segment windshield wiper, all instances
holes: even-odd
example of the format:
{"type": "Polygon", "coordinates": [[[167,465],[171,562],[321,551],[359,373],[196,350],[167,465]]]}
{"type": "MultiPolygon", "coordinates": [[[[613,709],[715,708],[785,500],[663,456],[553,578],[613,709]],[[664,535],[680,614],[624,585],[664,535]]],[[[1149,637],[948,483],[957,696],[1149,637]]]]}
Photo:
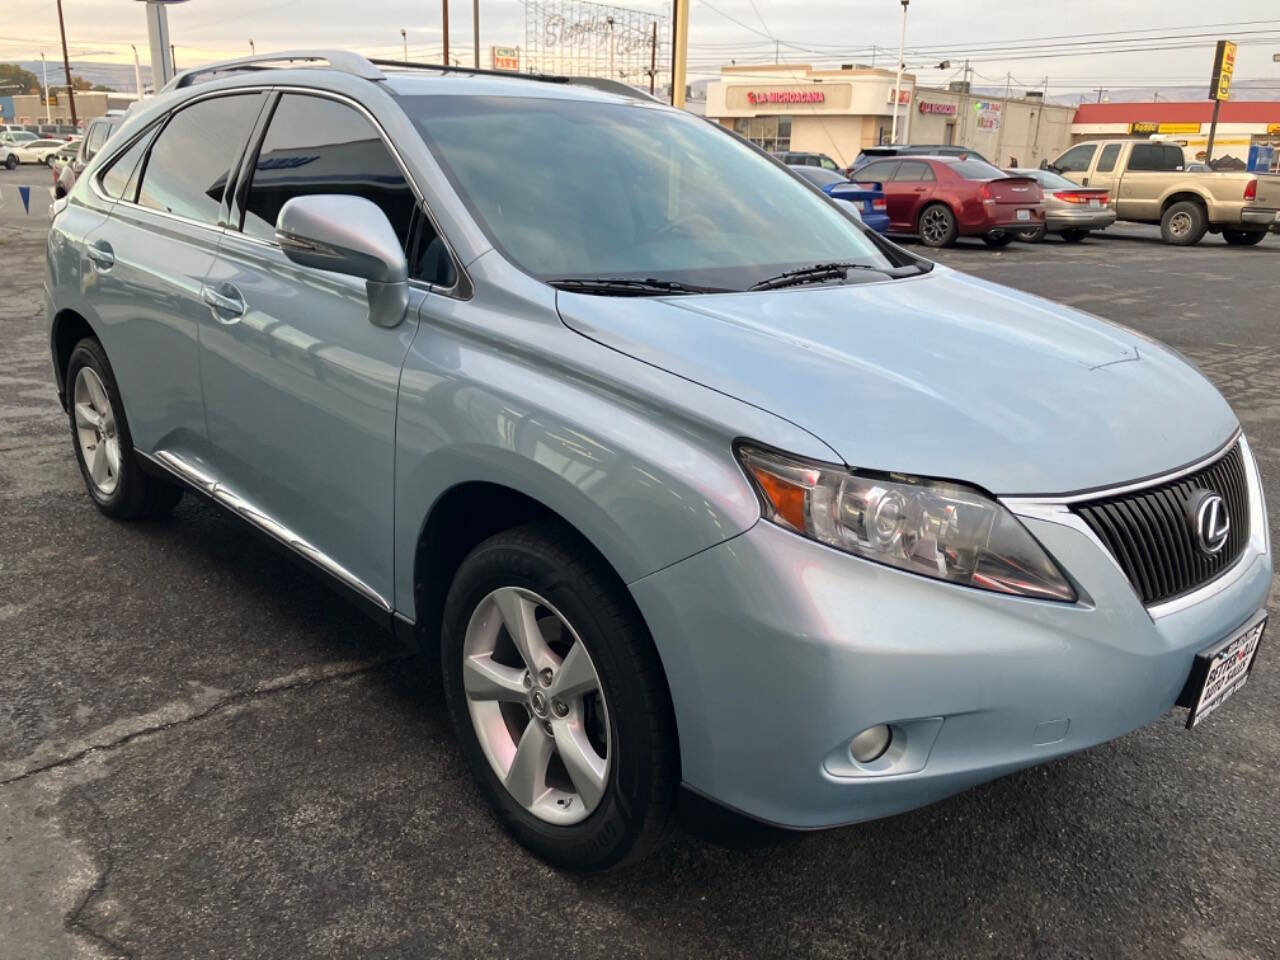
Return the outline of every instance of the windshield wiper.
{"type": "Polygon", "coordinates": [[[751,285],[748,290],[767,290],[812,283],[846,279],[849,270],[857,269],[875,271],[890,277],[905,275],[897,272],[900,268],[884,268],[869,264],[857,262],[827,262],[791,270],[766,278],[751,285]]]}
{"type": "Polygon", "coordinates": [[[678,294],[698,294],[732,292],[724,288],[709,287],[687,284],[677,281],[652,278],[594,277],[590,278],[562,278],[545,281],[551,286],[573,292],[598,295],[643,296],[678,294]]]}

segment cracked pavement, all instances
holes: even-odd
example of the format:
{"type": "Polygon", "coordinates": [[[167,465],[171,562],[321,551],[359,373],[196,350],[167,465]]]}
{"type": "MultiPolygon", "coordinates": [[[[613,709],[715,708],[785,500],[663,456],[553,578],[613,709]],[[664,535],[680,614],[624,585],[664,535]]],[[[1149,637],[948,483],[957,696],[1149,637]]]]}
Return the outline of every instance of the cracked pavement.
{"type": "MultiPolygon", "coordinates": [[[[688,799],[669,846],[638,867],[613,876],[577,877],[548,869],[508,840],[481,806],[455,750],[431,664],[410,657],[309,573],[249,535],[218,509],[188,496],[170,519],[126,526],[99,516],[84,493],[50,377],[40,290],[44,224],[0,220],[0,765],[0,960],[87,958],[543,956],[961,956],[1263,958],[1280,956],[1280,666],[1267,636],[1250,684],[1192,735],[1180,711],[1111,744],[997,781],[918,812],[828,833],[788,835],[749,826],[688,799]]],[[[969,242],[938,257],[953,266],[1076,305],[1167,340],[1195,361],[1232,401],[1257,451],[1273,504],[1280,504],[1280,334],[1274,325],[1279,236],[1252,250],[1228,249],[1215,237],[1188,251],[1162,247],[1145,228],[1122,228],[1104,240],[991,250],[969,242]]]]}

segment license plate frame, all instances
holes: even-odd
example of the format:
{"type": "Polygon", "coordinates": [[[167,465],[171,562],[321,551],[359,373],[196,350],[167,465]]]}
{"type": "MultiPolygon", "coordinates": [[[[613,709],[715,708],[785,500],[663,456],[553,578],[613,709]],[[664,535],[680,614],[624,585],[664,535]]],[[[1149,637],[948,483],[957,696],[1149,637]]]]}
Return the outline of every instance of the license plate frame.
{"type": "Polygon", "coordinates": [[[1016,219],[1021,222],[1026,222],[1031,220],[1031,211],[1026,209],[1020,209],[1016,211],[1016,219]]]}
{"type": "Polygon", "coordinates": [[[1229,636],[1197,654],[1179,704],[1190,708],[1185,729],[1193,729],[1213,713],[1244,686],[1257,660],[1257,655],[1268,620],[1266,612],[1261,610],[1244,627],[1232,632],[1229,636]]]}

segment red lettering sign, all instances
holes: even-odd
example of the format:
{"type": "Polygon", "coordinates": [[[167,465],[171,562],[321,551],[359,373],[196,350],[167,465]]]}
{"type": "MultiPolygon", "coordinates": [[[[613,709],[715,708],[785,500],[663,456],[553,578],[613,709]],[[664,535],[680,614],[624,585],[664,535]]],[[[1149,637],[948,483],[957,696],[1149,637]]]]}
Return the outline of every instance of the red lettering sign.
{"type": "Polygon", "coordinates": [[[765,104],[811,103],[825,103],[825,92],[820,90],[803,90],[801,91],[747,91],[747,102],[752,105],[765,104]]]}
{"type": "Polygon", "coordinates": [[[955,116],[957,112],[957,108],[955,104],[951,103],[928,102],[922,101],[919,104],[919,111],[923,114],[933,114],[949,116],[955,116]]]}

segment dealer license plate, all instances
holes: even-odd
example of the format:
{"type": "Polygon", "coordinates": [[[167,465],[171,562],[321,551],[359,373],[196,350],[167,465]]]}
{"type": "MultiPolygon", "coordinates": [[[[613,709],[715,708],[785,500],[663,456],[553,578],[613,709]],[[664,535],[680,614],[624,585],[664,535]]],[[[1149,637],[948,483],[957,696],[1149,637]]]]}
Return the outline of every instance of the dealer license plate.
{"type": "Polygon", "coordinates": [[[1187,721],[1187,729],[1193,728],[1212,713],[1244,685],[1251,669],[1266,625],[1266,616],[1261,616],[1241,632],[1197,655],[1188,684],[1191,711],[1187,721]]]}
{"type": "Polygon", "coordinates": [[[1016,213],[1017,220],[1022,221],[1029,221],[1031,218],[1031,210],[1019,209],[1016,213]]]}

